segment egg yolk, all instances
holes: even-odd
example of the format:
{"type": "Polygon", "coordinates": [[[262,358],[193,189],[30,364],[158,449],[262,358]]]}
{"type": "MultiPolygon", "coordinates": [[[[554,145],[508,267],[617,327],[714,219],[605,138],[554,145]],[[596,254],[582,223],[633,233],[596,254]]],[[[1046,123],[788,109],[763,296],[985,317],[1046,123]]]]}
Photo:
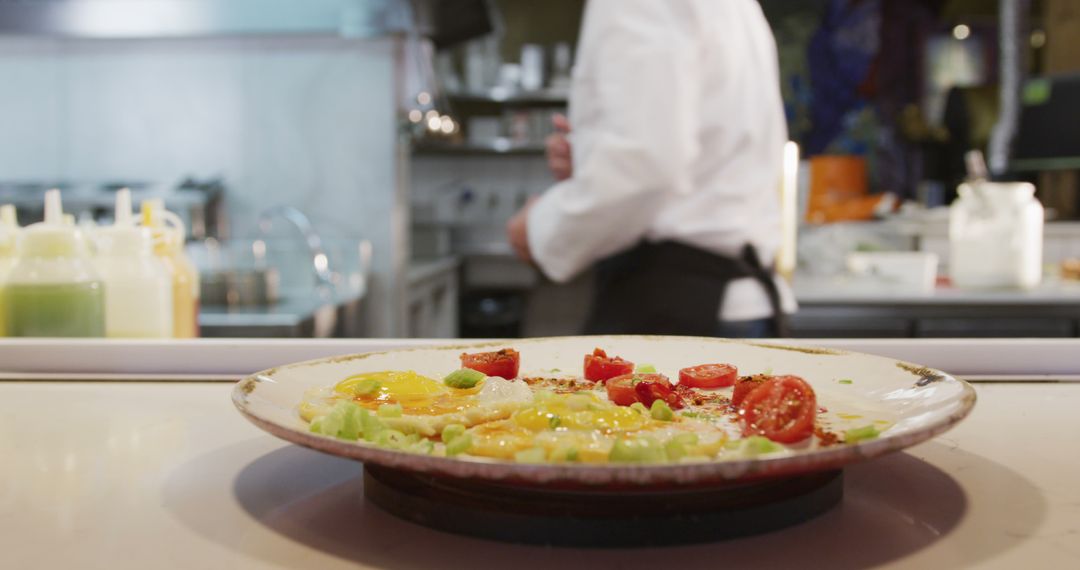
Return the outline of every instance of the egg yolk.
{"type": "Polygon", "coordinates": [[[384,371],[358,374],[347,378],[335,385],[334,391],[338,394],[352,398],[358,405],[370,409],[376,409],[383,404],[399,404],[405,409],[406,413],[418,415],[438,415],[462,410],[475,404],[472,398],[467,398],[480,390],[479,386],[472,389],[462,390],[450,388],[435,380],[412,371],[384,371]]]}
{"type": "Polygon", "coordinates": [[[574,394],[572,395],[556,395],[547,400],[519,410],[512,418],[518,426],[534,431],[553,429],[584,430],[589,431],[596,430],[605,433],[636,431],[646,427],[652,422],[634,409],[614,405],[587,394],[574,394]]]}

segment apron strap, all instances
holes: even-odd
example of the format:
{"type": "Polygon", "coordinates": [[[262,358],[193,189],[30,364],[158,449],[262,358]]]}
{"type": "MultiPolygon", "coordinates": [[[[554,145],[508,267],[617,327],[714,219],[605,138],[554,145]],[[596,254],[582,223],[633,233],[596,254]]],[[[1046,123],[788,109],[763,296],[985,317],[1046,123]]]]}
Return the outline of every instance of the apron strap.
{"type": "Polygon", "coordinates": [[[789,337],[790,333],[788,319],[782,308],[781,296],[772,271],[765,268],[761,262],[755,247],[747,243],[743,248],[741,254],[742,260],[749,270],[751,276],[763,286],[769,301],[772,311],[771,319],[775,335],[779,337],[789,337]]]}

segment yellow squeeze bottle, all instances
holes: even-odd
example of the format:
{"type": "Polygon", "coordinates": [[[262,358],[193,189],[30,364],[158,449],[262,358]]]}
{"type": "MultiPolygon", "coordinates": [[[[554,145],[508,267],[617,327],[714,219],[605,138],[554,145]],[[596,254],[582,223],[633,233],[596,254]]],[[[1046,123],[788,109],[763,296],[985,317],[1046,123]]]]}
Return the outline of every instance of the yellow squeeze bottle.
{"type": "Polygon", "coordinates": [[[199,336],[198,320],[199,302],[199,276],[196,268],[184,251],[184,228],[177,215],[165,210],[162,199],[152,199],[141,202],[142,225],[150,230],[153,237],[155,255],[163,262],[172,280],[172,318],[174,338],[194,338],[199,336]]]}
{"type": "Polygon", "coordinates": [[[0,337],[6,336],[6,319],[4,305],[4,285],[9,273],[17,259],[17,252],[19,228],[17,223],[15,206],[6,204],[0,207],[0,337]]]}

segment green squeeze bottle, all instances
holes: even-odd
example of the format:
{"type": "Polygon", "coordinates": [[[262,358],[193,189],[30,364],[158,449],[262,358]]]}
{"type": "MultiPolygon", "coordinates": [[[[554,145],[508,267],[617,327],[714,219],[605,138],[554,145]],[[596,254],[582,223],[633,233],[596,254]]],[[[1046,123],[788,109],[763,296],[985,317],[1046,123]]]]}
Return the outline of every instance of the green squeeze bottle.
{"type": "Polygon", "coordinates": [[[0,337],[6,336],[4,287],[11,269],[17,258],[18,233],[19,229],[17,222],[15,207],[9,204],[0,206],[0,337]]]}
{"type": "Polygon", "coordinates": [[[30,225],[22,230],[20,254],[7,279],[4,296],[7,335],[17,337],[100,337],[105,335],[105,313],[104,288],[87,255],[88,249],[81,231],[64,223],[59,190],[49,190],[45,197],[45,218],[43,222],[30,225]]]}

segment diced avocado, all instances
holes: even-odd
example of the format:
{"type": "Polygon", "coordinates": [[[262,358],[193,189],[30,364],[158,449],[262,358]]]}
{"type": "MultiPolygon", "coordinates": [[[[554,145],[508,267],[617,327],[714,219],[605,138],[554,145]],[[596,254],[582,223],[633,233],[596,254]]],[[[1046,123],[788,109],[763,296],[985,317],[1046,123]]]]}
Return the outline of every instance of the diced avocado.
{"type": "Polygon", "coordinates": [[[460,389],[466,389],[474,387],[486,378],[486,375],[476,370],[466,368],[462,368],[447,375],[443,380],[444,384],[450,387],[460,389]]]}
{"type": "Polygon", "coordinates": [[[446,454],[449,456],[454,456],[468,451],[472,444],[472,440],[470,434],[463,434],[454,438],[447,443],[446,444],[446,454]]]}
{"type": "Polygon", "coordinates": [[[661,400],[655,400],[650,409],[650,414],[652,418],[661,421],[673,421],[674,417],[674,413],[668,404],[661,400]]]}
{"type": "Polygon", "coordinates": [[[624,439],[616,440],[609,454],[609,461],[614,462],[649,463],[657,463],[664,462],[666,457],[663,446],[651,438],[640,438],[632,440],[624,439]]]}
{"type": "Polygon", "coordinates": [[[444,442],[448,442],[465,433],[466,429],[464,425],[460,424],[450,424],[445,426],[441,434],[442,439],[444,442]]]}

